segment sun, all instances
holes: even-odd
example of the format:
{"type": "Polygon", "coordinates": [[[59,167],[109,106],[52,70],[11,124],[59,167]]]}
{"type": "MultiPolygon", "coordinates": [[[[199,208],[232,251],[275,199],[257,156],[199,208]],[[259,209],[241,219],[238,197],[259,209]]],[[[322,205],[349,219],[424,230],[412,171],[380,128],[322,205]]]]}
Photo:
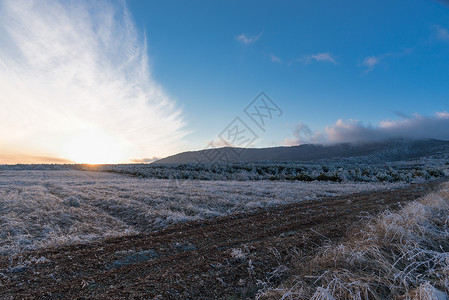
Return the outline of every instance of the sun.
{"type": "Polygon", "coordinates": [[[116,137],[100,131],[92,130],[93,131],[84,132],[72,135],[64,144],[62,151],[63,157],[76,163],[91,164],[110,164],[126,162],[127,158],[125,148],[122,141],[116,137]]]}

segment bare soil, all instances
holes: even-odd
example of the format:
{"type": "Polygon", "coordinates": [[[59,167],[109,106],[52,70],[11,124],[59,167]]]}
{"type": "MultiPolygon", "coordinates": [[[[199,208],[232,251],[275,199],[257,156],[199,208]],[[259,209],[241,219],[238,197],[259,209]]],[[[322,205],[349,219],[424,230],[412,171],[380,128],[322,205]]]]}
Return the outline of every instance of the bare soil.
{"type": "Polygon", "coordinates": [[[290,275],[282,266],[288,266],[297,255],[310,256],[323,244],[338,241],[344,237],[349,229],[364,222],[363,216],[375,214],[388,208],[395,209],[426,194],[443,181],[439,180],[421,184],[413,184],[407,188],[326,198],[259,210],[251,213],[243,213],[202,221],[184,223],[153,233],[122,237],[84,244],[79,244],[24,253],[14,257],[0,257],[0,299],[7,299],[226,299],[253,298],[264,282],[274,286],[290,275]],[[45,257],[39,261],[33,261],[33,257],[37,259],[45,257]]]}

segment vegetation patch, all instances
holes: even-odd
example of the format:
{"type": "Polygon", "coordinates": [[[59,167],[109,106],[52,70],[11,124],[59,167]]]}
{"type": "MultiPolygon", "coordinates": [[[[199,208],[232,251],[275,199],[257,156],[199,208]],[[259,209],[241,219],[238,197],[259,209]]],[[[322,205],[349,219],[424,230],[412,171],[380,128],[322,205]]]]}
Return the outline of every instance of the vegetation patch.
{"type": "Polygon", "coordinates": [[[277,288],[267,288],[257,296],[261,299],[407,299],[448,299],[449,287],[449,184],[444,188],[419,200],[410,203],[398,212],[386,211],[369,221],[363,229],[349,236],[347,240],[340,244],[323,247],[317,255],[310,258],[298,257],[297,264],[292,267],[294,276],[277,288]]]}
{"type": "Polygon", "coordinates": [[[310,162],[266,162],[216,163],[168,164],[159,165],[155,164],[103,165],[98,166],[84,165],[77,165],[73,167],[81,170],[102,171],[126,174],[142,178],[182,180],[188,179],[193,180],[220,180],[253,181],[267,180],[274,181],[302,181],[306,182],[315,181],[338,182],[410,182],[434,178],[443,177],[447,168],[444,161],[439,160],[429,161],[404,161],[388,163],[380,163],[376,164],[347,159],[346,161],[327,160],[310,162]]]}

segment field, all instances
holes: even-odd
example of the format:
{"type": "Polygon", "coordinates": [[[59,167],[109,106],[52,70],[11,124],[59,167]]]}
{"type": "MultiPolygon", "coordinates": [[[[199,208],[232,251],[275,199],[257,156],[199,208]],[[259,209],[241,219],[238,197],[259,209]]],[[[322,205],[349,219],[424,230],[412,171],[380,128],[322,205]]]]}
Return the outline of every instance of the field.
{"type": "Polygon", "coordinates": [[[416,299],[448,299],[449,283],[449,184],[445,183],[438,191],[429,194],[416,201],[411,202],[397,212],[389,210],[383,212],[375,218],[371,218],[357,230],[353,229],[342,242],[325,245],[315,254],[308,257],[297,256],[291,278],[280,287],[270,289],[260,294],[261,298],[270,299],[416,299]]]}
{"type": "MultiPolygon", "coordinates": [[[[344,249],[335,246],[345,241],[348,230],[360,229],[372,217],[388,208],[394,212],[438,187],[445,179],[388,182],[351,182],[280,180],[236,180],[163,179],[147,178],[133,173],[114,170],[77,170],[72,167],[33,167],[15,166],[0,170],[0,224],[1,228],[0,263],[0,298],[90,298],[119,299],[136,297],[197,299],[202,298],[271,298],[294,297],[304,298],[332,293],[332,273],[313,284],[293,278],[321,277],[320,270],[305,267],[304,261],[317,261],[316,265],[328,268],[319,256],[329,257],[329,249],[344,249]]],[[[415,290],[425,283],[418,280],[410,284],[415,290]]],[[[399,286],[402,294],[413,290],[399,286]]]]}
{"type": "Polygon", "coordinates": [[[152,232],[176,223],[204,219],[252,210],[256,208],[267,207],[330,196],[402,187],[404,183],[347,183],[317,182],[313,183],[295,182],[254,182],[218,181],[182,180],[143,179],[133,176],[103,172],[96,172],[69,170],[31,170],[13,171],[9,170],[0,172],[0,254],[14,254],[24,250],[30,250],[53,245],[97,240],[105,237],[152,232]]]}

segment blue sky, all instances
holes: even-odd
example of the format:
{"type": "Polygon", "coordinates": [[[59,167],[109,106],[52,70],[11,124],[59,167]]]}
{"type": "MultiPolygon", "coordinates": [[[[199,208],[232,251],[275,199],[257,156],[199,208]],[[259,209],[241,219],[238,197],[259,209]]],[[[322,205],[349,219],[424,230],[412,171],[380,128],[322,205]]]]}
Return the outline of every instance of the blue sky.
{"type": "Polygon", "coordinates": [[[0,163],[37,162],[69,162],[108,163],[146,161],[183,151],[204,149],[211,140],[215,146],[231,145],[262,147],[311,143],[364,142],[396,137],[449,139],[449,28],[449,3],[442,1],[348,1],[188,1],[99,0],[95,1],[21,0],[2,0],[0,4],[0,129],[0,163]],[[264,100],[279,107],[261,128],[250,117],[254,110],[268,108],[260,105],[264,100]],[[229,138],[230,130],[243,129],[252,134],[248,144],[229,138]],[[255,99],[263,90],[272,100],[255,99]],[[248,106],[249,116],[244,110],[248,106]]]}
{"type": "Polygon", "coordinates": [[[283,144],[299,123],[305,124],[313,131],[322,131],[340,119],[347,120],[351,119],[375,126],[383,120],[400,120],[416,113],[426,117],[449,110],[449,86],[446,82],[449,74],[449,37],[445,34],[449,28],[449,9],[441,3],[432,1],[199,1],[147,1],[129,0],[128,5],[139,29],[146,34],[153,75],[182,108],[191,134],[187,136],[190,147],[197,149],[220,132],[261,91],[265,91],[284,111],[282,117],[271,122],[266,133],[261,133],[256,146],[283,144]],[[236,37],[243,34],[254,41],[245,44],[236,37]],[[322,61],[311,57],[321,54],[322,61]]]}

